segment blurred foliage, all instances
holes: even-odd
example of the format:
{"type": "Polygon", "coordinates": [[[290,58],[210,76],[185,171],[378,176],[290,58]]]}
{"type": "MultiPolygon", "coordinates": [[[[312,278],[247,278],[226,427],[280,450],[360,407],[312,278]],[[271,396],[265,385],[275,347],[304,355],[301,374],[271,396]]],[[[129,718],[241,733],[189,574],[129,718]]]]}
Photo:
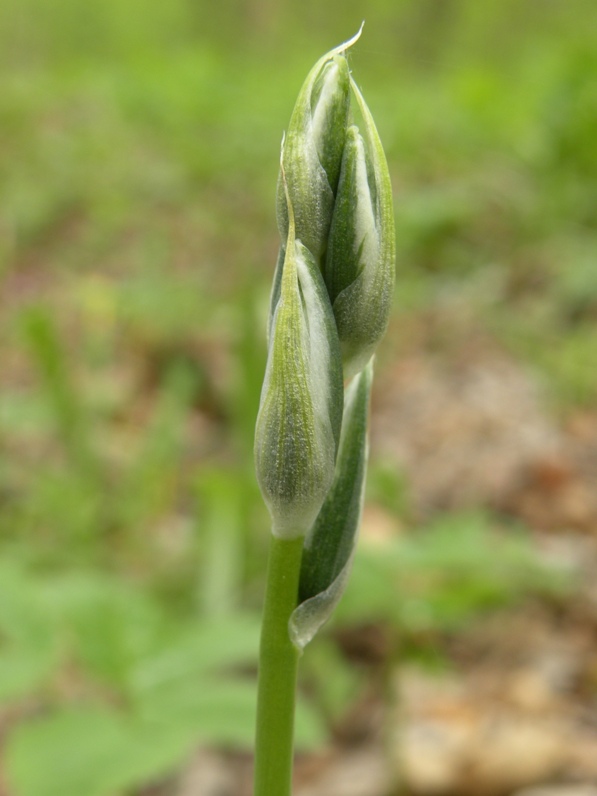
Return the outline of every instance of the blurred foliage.
{"type": "MultiPolygon", "coordinates": [[[[24,697],[35,704],[37,717],[21,725],[8,739],[5,758],[10,779],[19,794],[38,796],[54,794],[112,794],[170,772],[200,742],[249,746],[254,732],[255,684],[251,673],[257,662],[259,616],[240,612],[225,618],[184,620],[134,584],[82,569],[68,574],[39,576],[14,563],[5,563],[0,570],[0,630],[2,637],[0,664],[0,705],[7,706],[24,697]]],[[[321,720],[303,702],[298,709],[297,738],[299,746],[308,747],[322,741],[321,720]]]]}
{"type": "Polygon", "coordinates": [[[380,545],[363,545],[355,564],[350,584],[338,612],[338,622],[371,622],[382,619],[397,626],[404,644],[411,645],[418,635],[457,630],[487,611],[515,604],[527,595],[565,595],[573,586],[565,571],[557,571],[539,560],[527,534],[521,529],[511,529],[509,535],[495,526],[490,517],[480,513],[444,514],[417,534],[380,545]]]}
{"type": "MultiPolygon", "coordinates": [[[[266,0],[207,2],[141,0],[8,0],[0,6],[0,336],[3,341],[0,404],[0,699],[10,720],[4,762],[15,796],[95,796],[126,792],[176,769],[199,741],[243,746],[251,739],[257,623],[268,538],[268,519],[253,481],[252,433],[264,365],[267,293],[278,244],[273,211],[279,141],[306,68],[324,51],[358,29],[362,7],[355,3],[276,5],[266,0]]],[[[351,58],[375,113],[394,177],[398,251],[396,327],[456,296],[471,306],[485,331],[543,378],[548,395],[564,413],[596,401],[595,353],[597,342],[597,6],[593,0],[487,0],[370,0],[363,38],[351,58]]],[[[439,517],[431,527],[413,530],[406,482],[382,462],[372,462],[369,498],[399,519],[409,532],[380,550],[364,545],[335,627],[382,620],[396,629],[413,655],[425,648],[428,633],[456,631],[482,612],[562,587],[561,579],[538,563],[524,531],[495,527],[490,515],[439,517]]],[[[321,737],[321,716],[333,724],[363,689],[362,674],[344,659],[331,636],[305,658],[305,682],[312,701],[304,704],[299,734],[306,746],[321,737]]],[[[410,342],[396,335],[379,355],[381,369],[410,342]]]]}

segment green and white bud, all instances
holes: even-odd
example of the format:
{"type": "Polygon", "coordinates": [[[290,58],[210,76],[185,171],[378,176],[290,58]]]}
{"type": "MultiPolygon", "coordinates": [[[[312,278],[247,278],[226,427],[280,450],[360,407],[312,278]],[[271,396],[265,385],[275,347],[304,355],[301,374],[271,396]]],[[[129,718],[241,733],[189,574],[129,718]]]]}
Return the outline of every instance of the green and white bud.
{"type": "Polygon", "coordinates": [[[363,136],[355,125],[348,128],[324,271],[324,275],[334,312],[341,346],[345,377],[349,378],[361,370],[368,362],[387,328],[393,294],[395,271],[395,241],[392,197],[389,173],[381,142],[370,113],[357,87],[352,84],[363,121],[363,136]]]}
{"type": "MultiPolygon", "coordinates": [[[[300,91],[287,129],[283,157],[283,167],[289,195],[295,213],[296,235],[320,263],[325,254],[347,130],[350,100],[350,75],[344,52],[359,36],[360,32],[355,37],[322,57],[311,70],[300,91]]],[[[278,182],[277,208],[278,224],[281,236],[285,240],[288,230],[288,215],[283,182],[281,176],[278,182]]]]}
{"type": "Polygon", "coordinates": [[[333,480],[342,419],[343,389],[340,349],[332,309],[320,269],[310,252],[295,236],[292,206],[289,200],[289,229],[278,298],[271,321],[268,357],[255,438],[255,456],[257,477],[264,499],[272,517],[274,535],[288,539],[305,534],[313,524],[333,480]]]}

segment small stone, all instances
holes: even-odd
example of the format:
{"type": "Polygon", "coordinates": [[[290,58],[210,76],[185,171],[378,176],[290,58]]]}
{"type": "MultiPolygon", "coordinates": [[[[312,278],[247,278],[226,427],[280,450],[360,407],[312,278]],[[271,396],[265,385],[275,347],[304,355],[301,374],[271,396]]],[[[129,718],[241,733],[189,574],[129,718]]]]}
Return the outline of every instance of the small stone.
{"type": "Polygon", "coordinates": [[[207,750],[201,750],[197,754],[183,775],[178,792],[178,796],[232,796],[238,792],[238,784],[234,769],[228,764],[223,756],[207,750]]]}
{"type": "Polygon", "coordinates": [[[342,756],[327,766],[316,782],[312,783],[307,783],[296,789],[296,796],[359,796],[383,796],[388,793],[391,783],[386,759],[381,748],[360,749],[349,755],[342,756]]]}
{"type": "Polygon", "coordinates": [[[512,796],[597,796],[597,786],[580,783],[575,784],[571,783],[558,785],[529,788],[517,792],[512,796]]]}

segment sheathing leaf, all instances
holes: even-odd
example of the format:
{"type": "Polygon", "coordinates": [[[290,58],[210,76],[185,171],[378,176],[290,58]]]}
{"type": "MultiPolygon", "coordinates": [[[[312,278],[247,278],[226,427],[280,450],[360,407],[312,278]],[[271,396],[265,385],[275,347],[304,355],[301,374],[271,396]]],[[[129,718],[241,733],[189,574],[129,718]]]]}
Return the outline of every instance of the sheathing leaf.
{"type": "Polygon", "coordinates": [[[342,432],[334,482],[311,531],[305,541],[299,589],[299,604],[291,616],[289,631],[294,644],[302,650],[330,616],[344,591],[349,574],[362,512],[368,449],[367,431],[369,398],[372,378],[372,362],[367,367],[353,380],[346,391],[342,432]]]}

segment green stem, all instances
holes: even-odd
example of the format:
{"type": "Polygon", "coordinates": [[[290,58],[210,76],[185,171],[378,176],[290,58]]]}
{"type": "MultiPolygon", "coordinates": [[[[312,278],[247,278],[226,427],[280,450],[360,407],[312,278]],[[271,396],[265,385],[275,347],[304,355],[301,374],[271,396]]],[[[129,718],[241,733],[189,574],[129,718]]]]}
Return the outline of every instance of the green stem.
{"type": "Polygon", "coordinates": [[[302,536],[291,540],[280,539],[272,536],[269,558],[260,650],[255,761],[255,783],[254,796],[290,796],[292,781],[293,741],[296,684],[299,653],[290,640],[288,626],[289,618],[297,603],[298,588],[303,542],[302,536]]]}

